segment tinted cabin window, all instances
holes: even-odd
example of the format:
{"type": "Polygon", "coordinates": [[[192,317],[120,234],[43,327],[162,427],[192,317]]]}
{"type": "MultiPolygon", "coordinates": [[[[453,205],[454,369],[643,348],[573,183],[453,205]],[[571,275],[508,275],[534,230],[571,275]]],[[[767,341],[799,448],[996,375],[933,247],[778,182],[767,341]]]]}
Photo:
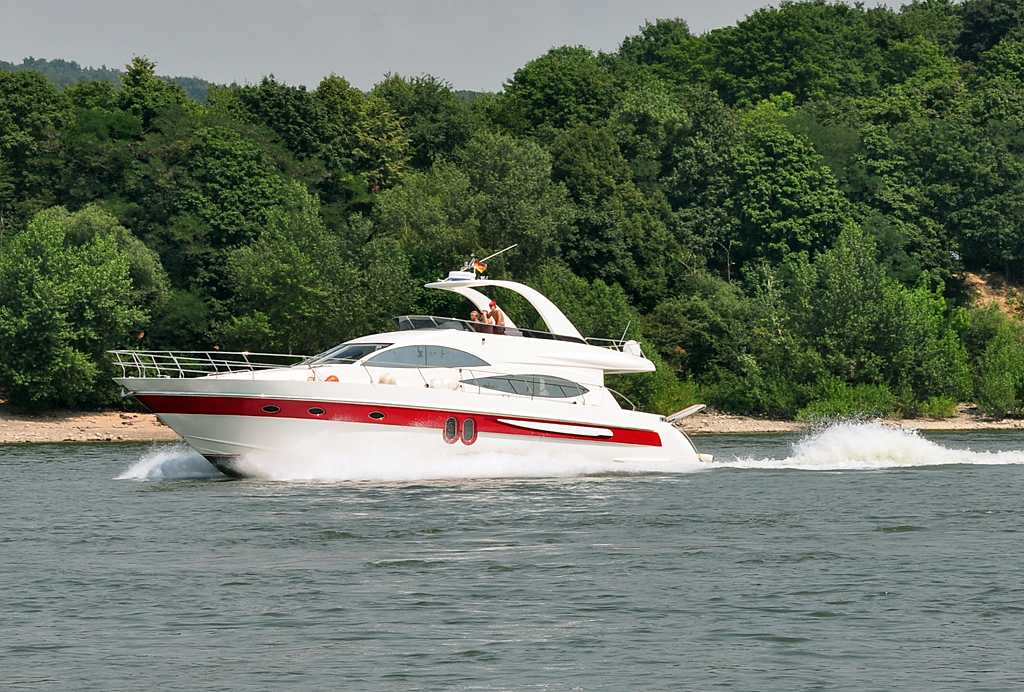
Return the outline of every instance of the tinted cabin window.
{"type": "Polygon", "coordinates": [[[358,343],[356,344],[342,344],[310,359],[309,363],[317,365],[338,364],[347,364],[357,362],[371,353],[391,345],[380,343],[358,343]]]}
{"type": "Polygon", "coordinates": [[[364,365],[377,367],[422,368],[441,367],[445,368],[486,367],[488,363],[473,355],[460,350],[439,346],[408,346],[393,349],[370,358],[364,365]]]}
{"type": "Polygon", "coordinates": [[[467,367],[487,367],[489,364],[481,359],[469,353],[460,350],[439,346],[426,346],[426,359],[428,367],[458,368],[467,367]]]}
{"type": "Polygon", "coordinates": [[[508,393],[541,398],[568,398],[580,396],[587,393],[588,389],[576,383],[562,378],[538,375],[518,375],[514,376],[496,376],[466,380],[462,381],[466,384],[508,393]]]}
{"type": "Polygon", "coordinates": [[[370,366],[385,367],[414,368],[426,367],[426,348],[422,346],[409,346],[390,350],[370,358],[364,365],[370,366]]]}

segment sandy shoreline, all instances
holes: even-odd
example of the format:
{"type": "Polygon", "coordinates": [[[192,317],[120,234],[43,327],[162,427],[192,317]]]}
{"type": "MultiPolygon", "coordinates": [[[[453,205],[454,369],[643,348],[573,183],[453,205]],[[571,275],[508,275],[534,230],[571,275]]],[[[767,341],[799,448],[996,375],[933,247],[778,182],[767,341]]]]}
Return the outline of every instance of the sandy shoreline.
{"type": "Polygon", "coordinates": [[[153,414],[115,411],[91,412],[69,411],[34,412],[12,411],[10,407],[0,404],[0,443],[38,443],[108,441],[174,441],[182,439],[169,428],[159,422],[153,414]]]}
{"type": "MultiPolygon", "coordinates": [[[[150,441],[178,441],[180,437],[151,414],[143,413],[108,411],[99,412],[55,411],[37,413],[12,410],[10,406],[0,403],[0,443],[22,443],[150,441]]],[[[692,435],[717,434],[742,434],[799,432],[811,429],[808,423],[742,416],[705,411],[682,421],[679,428],[692,435]]],[[[973,408],[962,405],[956,416],[945,419],[924,419],[880,420],[881,424],[891,428],[955,431],[1014,429],[1024,429],[1024,419],[989,419],[983,417],[973,408]]]]}
{"type": "MultiPolygon", "coordinates": [[[[805,422],[732,415],[710,411],[706,411],[679,422],[679,428],[692,435],[713,434],[743,434],[801,432],[809,430],[814,426],[805,422]]],[[[956,416],[942,419],[916,418],[895,420],[891,419],[875,419],[871,421],[889,428],[943,431],[1002,430],[1024,429],[1024,419],[995,419],[983,417],[974,406],[960,405],[956,416]]]]}

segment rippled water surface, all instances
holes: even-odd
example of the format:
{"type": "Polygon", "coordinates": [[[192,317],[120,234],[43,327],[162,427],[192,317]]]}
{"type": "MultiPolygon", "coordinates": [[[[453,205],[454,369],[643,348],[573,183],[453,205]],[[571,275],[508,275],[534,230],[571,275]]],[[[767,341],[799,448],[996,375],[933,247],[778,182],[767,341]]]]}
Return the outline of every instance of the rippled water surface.
{"type": "MultiPolygon", "coordinates": [[[[489,480],[418,480],[398,461],[416,458],[398,449],[385,459],[350,459],[333,475],[328,464],[305,468],[308,480],[225,481],[199,457],[176,445],[24,445],[0,447],[0,686],[9,689],[88,690],[570,690],[1020,690],[1024,683],[1024,435],[1017,433],[914,435],[852,424],[811,436],[703,436],[697,444],[718,457],[713,465],[681,471],[517,479],[515,460],[476,460],[483,475],[511,476],[489,480]]],[[[521,475],[543,476],[543,464],[525,459],[521,475]]]]}

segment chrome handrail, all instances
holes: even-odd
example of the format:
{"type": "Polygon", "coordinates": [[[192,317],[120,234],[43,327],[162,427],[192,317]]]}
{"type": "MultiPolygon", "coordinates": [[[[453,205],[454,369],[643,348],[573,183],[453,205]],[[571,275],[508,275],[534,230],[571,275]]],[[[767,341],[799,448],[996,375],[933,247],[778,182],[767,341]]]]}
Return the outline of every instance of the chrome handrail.
{"type": "Polygon", "coordinates": [[[626,344],[632,341],[637,344],[637,348],[640,349],[641,356],[644,357],[639,342],[629,339],[610,339],[591,337],[587,337],[585,340],[589,345],[624,352],[626,344]]]}
{"type": "Polygon", "coordinates": [[[294,366],[309,358],[306,356],[284,354],[219,351],[159,351],[113,350],[108,352],[113,358],[113,365],[121,367],[122,377],[143,378],[147,377],[170,378],[200,377],[220,373],[253,372],[259,370],[294,366]],[[251,361],[250,356],[259,359],[251,361]]]}
{"type": "Polygon", "coordinates": [[[615,397],[619,397],[627,403],[628,403],[633,411],[637,410],[635,403],[630,400],[627,396],[616,390],[609,387],[605,386],[605,389],[611,393],[615,397]]]}

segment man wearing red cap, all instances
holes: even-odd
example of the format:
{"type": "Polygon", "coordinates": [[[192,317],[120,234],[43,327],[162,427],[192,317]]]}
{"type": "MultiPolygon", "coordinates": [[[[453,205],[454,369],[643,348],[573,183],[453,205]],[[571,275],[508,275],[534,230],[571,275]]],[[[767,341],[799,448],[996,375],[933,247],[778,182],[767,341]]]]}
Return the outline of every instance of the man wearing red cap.
{"type": "Polygon", "coordinates": [[[487,315],[491,324],[495,325],[495,332],[500,334],[504,332],[505,322],[505,318],[503,313],[497,305],[495,301],[491,300],[489,304],[490,309],[487,315]]]}

